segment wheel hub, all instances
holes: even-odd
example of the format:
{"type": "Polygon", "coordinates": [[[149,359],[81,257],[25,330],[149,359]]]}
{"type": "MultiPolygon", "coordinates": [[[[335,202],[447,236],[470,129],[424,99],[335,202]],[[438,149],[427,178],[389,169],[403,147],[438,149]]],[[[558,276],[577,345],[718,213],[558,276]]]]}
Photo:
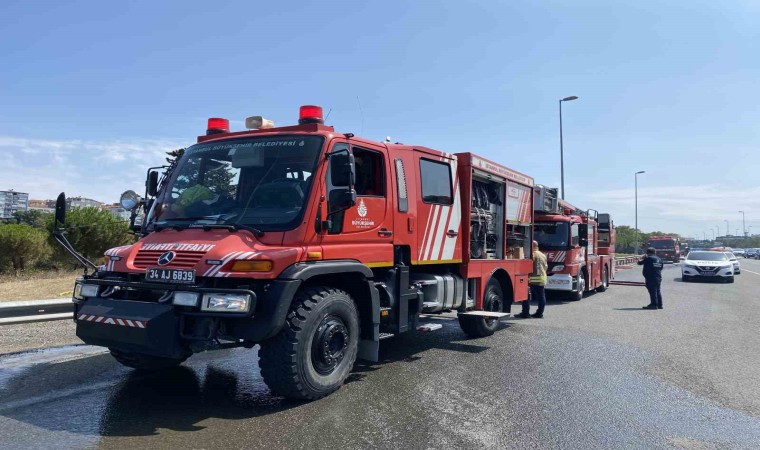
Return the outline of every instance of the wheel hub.
{"type": "Polygon", "coordinates": [[[319,374],[326,375],[332,373],[344,358],[348,347],[349,337],[349,333],[347,328],[341,319],[333,316],[328,316],[320,324],[315,333],[312,348],[312,362],[315,369],[319,374]]]}

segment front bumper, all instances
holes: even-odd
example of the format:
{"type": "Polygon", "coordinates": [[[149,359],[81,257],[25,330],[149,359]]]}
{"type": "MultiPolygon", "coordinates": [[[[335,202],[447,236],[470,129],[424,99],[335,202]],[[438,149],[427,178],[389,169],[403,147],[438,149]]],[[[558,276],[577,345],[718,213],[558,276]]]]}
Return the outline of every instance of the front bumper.
{"type": "MultiPolygon", "coordinates": [[[[101,286],[99,295],[104,295],[110,287],[139,291],[156,291],[165,292],[160,301],[149,300],[146,292],[145,298],[129,299],[102,297],[90,297],[83,300],[74,299],[75,309],[76,334],[84,343],[127,351],[171,358],[180,358],[187,355],[192,341],[207,341],[226,336],[233,336],[237,339],[251,340],[267,336],[278,331],[279,308],[261,308],[257,311],[257,296],[253,291],[244,289],[202,288],[195,286],[162,285],[153,283],[123,281],[92,278],[82,282],[101,286]],[[205,293],[236,293],[250,295],[251,303],[248,312],[237,312],[233,313],[201,311],[198,307],[171,305],[173,291],[205,293]],[[254,318],[260,311],[262,316],[254,318]]],[[[282,292],[275,287],[283,282],[274,282],[272,292],[282,292]]]]}
{"type": "Polygon", "coordinates": [[[551,274],[547,276],[547,283],[545,287],[546,290],[553,290],[570,292],[575,290],[575,279],[569,274],[551,274]]]}
{"type": "Polygon", "coordinates": [[[710,271],[702,270],[697,268],[689,267],[682,267],[682,276],[692,277],[695,278],[700,277],[716,279],[717,278],[729,278],[733,276],[734,272],[733,267],[726,267],[720,268],[714,271],[710,271]]]}

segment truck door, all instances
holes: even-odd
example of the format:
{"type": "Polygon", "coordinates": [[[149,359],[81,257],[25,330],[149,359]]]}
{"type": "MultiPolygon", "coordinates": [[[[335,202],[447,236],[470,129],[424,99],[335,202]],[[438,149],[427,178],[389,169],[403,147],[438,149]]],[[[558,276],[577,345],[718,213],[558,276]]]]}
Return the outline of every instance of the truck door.
{"type": "Polygon", "coordinates": [[[418,240],[412,255],[413,262],[420,264],[453,263],[462,262],[462,249],[459,243],[461,232],[461,209],[460,190],[458,184],[456,158],[437,155],[415,150],[416,171],[419,177],[418,210],[417,218],[418,240]]]}
{"type": "MultiPolygon", "coordinates": [[[[358,146],[340,142],[333,145],[332,152],[348,149],[354,156],[356,172],[354,188],[356,192],[356,204],[349,209],[335,213],[330,218],[331,226],[321,237],[323,259],[354,259],[362,262],[371,267],[391,266],[393,262],[393,234],[394,222],[390,210],[391,204],[389,200],[391,193],[388,158],[385,150],[367,145],[358,146]]],[[[329,209],[329,192],[333,187],[330,181],[330,170],[325,173],[325,182],[329,209]]]]}

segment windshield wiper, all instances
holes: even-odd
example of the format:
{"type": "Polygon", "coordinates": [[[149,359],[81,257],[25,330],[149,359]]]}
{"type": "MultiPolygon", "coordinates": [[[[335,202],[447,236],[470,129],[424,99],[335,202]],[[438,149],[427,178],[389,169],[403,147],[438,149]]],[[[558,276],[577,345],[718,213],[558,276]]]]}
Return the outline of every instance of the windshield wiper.
{"type": "Polygon", "coordinates": [[[206,231],[213,229],[226,229],[230,231],[244,230],[248,231],[258,238],[264,236],[264,232],[258,229],[247,225],[240,224],[234,223],[236,224],[199,224],[191,225],[187,228],[201,228],[206,231]]]}
{"type": "MultiPolygon", "coordinates": [[[[203,216],[201,217],[183,217],[167,219],[160,219],[161,221],[166,222],[179,222],[183,223],[188,222],[194,222],[200,220],[216,220],[208,216],[203,216]]],[[[159,219],[154,221],[154,230],[159,231],[170,228],[172,229],[181,230],[189,227],[178,224],[170,225],[163,224],[159,225],[158,223],[159,219]]]]}

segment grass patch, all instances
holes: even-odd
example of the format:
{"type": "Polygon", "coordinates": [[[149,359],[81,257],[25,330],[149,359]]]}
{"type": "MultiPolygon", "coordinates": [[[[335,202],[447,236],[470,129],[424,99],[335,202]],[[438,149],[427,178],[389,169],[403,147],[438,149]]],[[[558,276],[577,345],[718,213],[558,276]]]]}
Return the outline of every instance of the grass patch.
{"type": "Polygon", "coordinates": [[[35,300],[58,298],[71,296],[75,280],[82,272],[80,269],[73,271],[63,271],[57,272],[51,271],[26,274],[17,277],[11,276],[0,276],[0,301],[35,300]]]}

